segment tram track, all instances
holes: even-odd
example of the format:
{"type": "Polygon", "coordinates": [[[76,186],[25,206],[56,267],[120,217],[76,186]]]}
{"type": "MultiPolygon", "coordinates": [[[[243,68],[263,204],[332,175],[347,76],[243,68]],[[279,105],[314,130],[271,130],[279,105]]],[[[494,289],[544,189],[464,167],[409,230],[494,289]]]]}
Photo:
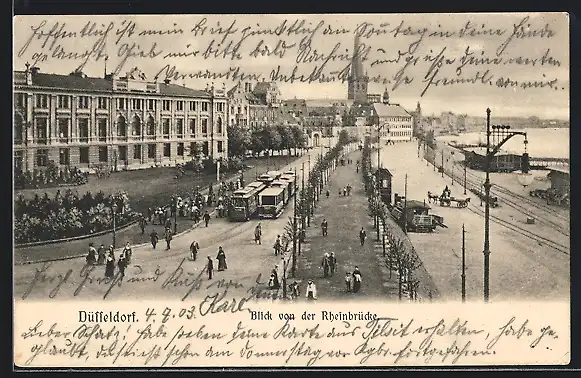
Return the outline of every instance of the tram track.
{"type": "MultiPolygon", "coordinates": [[[[507,221],[494,215],[490,215],[490,220],[495,223],[500,225],[522,236],[526,237],[539,243],[544,244],[555,250],[560,252],[566,255],[570,255],[569,247],[561,244],[555,241],[536,234],[517,225],[507,221]]],[[[472,212],[484,218],[484,211],[473,205],[467,208],[472,212]]]]}
{"type": "MultiPolygon", "coordinates": [[[[553,216],[563,221],[567,221],[569,219],[564,217],[555,210],[541,205],[526,197],[520,195],[498,185],[493,185],[493,189],[491,189],[491,195],[496,195],[503,200],[502,202],[524,215],[530,216],[531,210],[527,211],[525,206],[531,206],[548,214],[535,214],[535,218],[542,224],[550,227],[559,233],[566,236],[570,236],[570,230],[554,220],[548,217],[553,216]],[[514,200],[516,197],[521,203],[514,200]]],[[[467,188],[480,190],[484,181],[472,172],[467,172],[466,176],[467,188]]],[[[459,182],[458,177],[454,174],[454,179],[459,182]]],[[[449,172],[445,172],[447,176],[452,177],[452,176],[449,172]]]]}

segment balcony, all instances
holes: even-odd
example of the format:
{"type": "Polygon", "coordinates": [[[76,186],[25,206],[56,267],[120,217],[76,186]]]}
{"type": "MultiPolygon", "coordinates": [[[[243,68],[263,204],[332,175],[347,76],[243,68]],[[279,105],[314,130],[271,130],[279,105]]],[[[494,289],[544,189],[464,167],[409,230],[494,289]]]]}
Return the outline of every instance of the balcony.
{"type": "Polygon", "coordinates": [[[79,138],[79,142],[82,143],[89,143],[89,137],[87,136],[80,136],[79,138]]]}
{"type": "Polygon", "coordinates": [[[47,145],[48,143],[48,138],[44,137],[38,137],[33,141],[37,144],[42,145],[47,145]]]}
{"type": "Polygon", "coordinates": [[[98,141],[101,142],[106,142],[107,140],[107,136],[105,135],[99,135],[98,137],[98,141]]]}
{"type": "Polygon", "coordinates": [[[58,143],[67,144],[70,142],[70,138],[67,136],[62,136],[62,135],[57,139],[58,143]]]}

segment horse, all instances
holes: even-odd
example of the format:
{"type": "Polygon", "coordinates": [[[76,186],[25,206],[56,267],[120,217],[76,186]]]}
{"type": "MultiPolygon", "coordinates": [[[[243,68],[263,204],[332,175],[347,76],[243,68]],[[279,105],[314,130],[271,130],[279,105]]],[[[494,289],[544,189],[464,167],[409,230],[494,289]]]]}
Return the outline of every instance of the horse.
{"type": "Polygon", "coordinates": [[[429,191],[428,192],[428,202],[431,203],[433,202],[431,201],[437,202],[440,198],[440,196],[433,194],[429,191]]]}

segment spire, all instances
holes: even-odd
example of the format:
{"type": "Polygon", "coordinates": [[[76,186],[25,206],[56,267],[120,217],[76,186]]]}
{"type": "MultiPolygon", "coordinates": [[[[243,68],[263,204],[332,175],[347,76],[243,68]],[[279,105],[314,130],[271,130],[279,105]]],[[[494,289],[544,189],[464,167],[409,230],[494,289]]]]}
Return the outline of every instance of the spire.
{"type": "Polygon", "coordinates": [[[356,34],[355,37],[353,54],[352,61],[351,73],[354,78],[360,78],[364,76],[363,67],[360,54],[361,52],[360,38],[358,34],[356,34]]]}

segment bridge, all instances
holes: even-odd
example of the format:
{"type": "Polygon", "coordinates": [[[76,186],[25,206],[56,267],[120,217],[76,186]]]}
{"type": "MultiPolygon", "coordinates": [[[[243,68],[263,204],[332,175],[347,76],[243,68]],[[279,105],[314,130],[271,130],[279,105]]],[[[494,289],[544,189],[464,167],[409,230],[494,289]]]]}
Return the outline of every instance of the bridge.
{"type": "Polygon", "coordinates": [[[529,157],[529,163],[532,168],[548,168],[554,166],[569,166],[570,159],[568,158],[541,157],[529,157]]]}

